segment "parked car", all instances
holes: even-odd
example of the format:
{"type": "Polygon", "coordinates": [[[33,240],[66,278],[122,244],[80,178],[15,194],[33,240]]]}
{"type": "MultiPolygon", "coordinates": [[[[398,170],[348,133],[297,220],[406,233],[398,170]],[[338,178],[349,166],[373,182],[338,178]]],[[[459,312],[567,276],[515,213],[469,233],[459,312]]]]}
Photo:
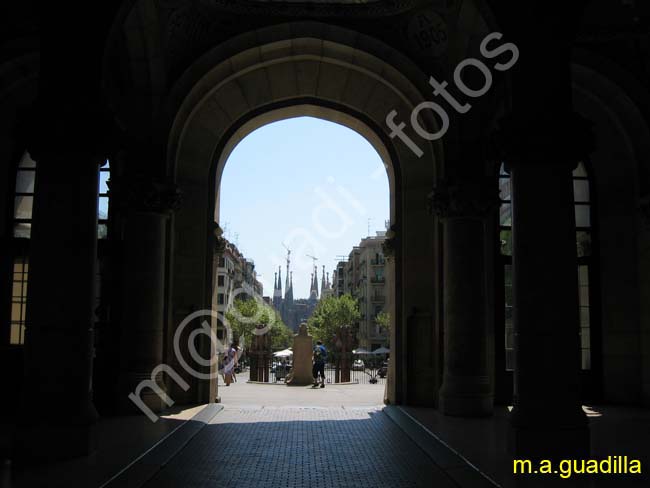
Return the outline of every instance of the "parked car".
{"type": "Polygon", "coordinates": [[[363,371],[365,369],[365,365],[363,361],[360,359],[358,359],[354,361],[352,365],[352,370],[359,370],[363,371]]]}

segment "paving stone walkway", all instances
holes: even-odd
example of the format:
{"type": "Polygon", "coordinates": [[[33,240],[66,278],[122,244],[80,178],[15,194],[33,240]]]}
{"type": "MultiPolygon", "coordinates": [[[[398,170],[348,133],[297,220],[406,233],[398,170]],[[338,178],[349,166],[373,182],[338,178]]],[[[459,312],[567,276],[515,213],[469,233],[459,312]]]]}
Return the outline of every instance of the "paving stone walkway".
{"type": "Polygon", "coordinates": [[[378,488],[427,487],[444,488],[458,486],[418,448],[382,411],[381,407],[317,406],[295,407],[226,405],[225,409],[206,426],[161,471],[144,486],[148,488],[182,487],[187,488],[236,487],[240,488],[321,487],[374,487],[378,488]]]}

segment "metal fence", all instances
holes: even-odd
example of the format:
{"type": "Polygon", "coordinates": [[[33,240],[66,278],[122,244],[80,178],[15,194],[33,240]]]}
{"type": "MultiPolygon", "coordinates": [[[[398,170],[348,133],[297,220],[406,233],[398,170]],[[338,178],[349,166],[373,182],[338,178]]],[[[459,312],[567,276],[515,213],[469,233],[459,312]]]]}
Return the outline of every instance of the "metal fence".
{"type": "MultiPolygon", "coordinates": [[[[345,359],[335,354],[329,354],[325,369],[326,384],[343,383],[374,384],[384,384],[387,376],[387,363],[384,356],[353,356],[349,353],[345,359]]],[[[268,382],[273,383],[278,383],[285,382],[287,376],[291,370],[291,361],[280,359],[271,359],[269,363],[268,382]]]]}

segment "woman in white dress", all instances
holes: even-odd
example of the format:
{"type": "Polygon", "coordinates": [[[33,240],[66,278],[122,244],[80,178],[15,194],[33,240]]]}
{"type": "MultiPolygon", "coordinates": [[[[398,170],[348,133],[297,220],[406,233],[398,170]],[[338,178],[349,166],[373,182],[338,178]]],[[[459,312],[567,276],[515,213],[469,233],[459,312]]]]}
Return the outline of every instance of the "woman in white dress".
{"type": "Polygon", "coordinates": [[[237,343],[233,342],[230,347],[227,351],[224,360],[224,377],[225,385],[228,387],[235,377],[235,367],[238,363],[238,354],[237,343]]]}

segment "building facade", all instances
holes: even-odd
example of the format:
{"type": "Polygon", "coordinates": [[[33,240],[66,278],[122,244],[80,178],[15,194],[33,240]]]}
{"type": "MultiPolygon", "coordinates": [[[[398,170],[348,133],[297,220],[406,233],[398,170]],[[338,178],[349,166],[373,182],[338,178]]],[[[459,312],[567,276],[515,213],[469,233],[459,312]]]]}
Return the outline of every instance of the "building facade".
{"type": "Polygon", "coordinates": [[[377,315],[386,311],[388,285],[386,281],[385,269],[386,265],[383,248],[386,237],[385,231],[379,231],[376,235],[363,238],[358,245],[351,251],[347,262],[339,262],[334,272],[334,285],[332,293],[337,297],[347,293],[357,300],[361,316],[357,324],[351,324],[355,329],[359,347],[370,350],[389,346],[389,336],[387,330],[379,326],[376,320],[377,315]]]}
{"type": "MultiPolygon", "coordinates": [[[[387,235],[390,275],[395,277],[388,400],[395,404],[431,407],[458,418],[491,415],[495,404],[514,406],[504,430],[519,457],[586,458],[590,427],[580,402],[650,406],[650,42],[650,4],[639,1],[548,2],[452,1],[146,1],[97,2],[83,11],[75,3],[6,2],[0,21],[0,229],[4,252],[0,256],[0,314],[3,318],[2,371],[7,372],[3,409],[18,420],[14,452],[46,459],[90,453],[99,411],[133,412],[128,395],[161,364],[176,365],[172,339],[190,313],[213,306],[213,223],[220,222],[218,196],[224,167],[232,148],[261,125],[307,114],[343,124],[362,134],[381,156],[389,177],[391,234],[387,235]],[[98,207],[107,194],[99,176],[109,158],[111,206],[104,238],[98,243],[98,207]],[[495,53],[507,44],[521,47],[515,66],[509,52],[495,53]],[[447,125],[432,113],[433,101],[444,106],[447,125]],[[20,176],[32,171],[37,175],[33,189],[20,176]],[[509,192],[498,194],[500,178],[509,192]],[[45,391],[50,409],[41,408],[45,391]]],[[[179,370],[182,385],[172,375],[154,375],[153,381],[179,404],[214,402],[217,383],[179,370]]],[[[352,252],[342,285],[352,290],[361,280],[360,250],[352,252]]],[[[144,402],[158,412],[166,406],[158,394],[148,391],[144,402]]]]}
{"type": "MultiPolygon", "coordinates": [[[[251,298],[261,298],[263,294],[263,285],[257,278],[254,261],[246,258],[235,245],[222,237],[222,244],[220,252],[214,254],[214,262],[216,282],[213,290],[212,310],[216,310],[221,318],[234,306],[235,299],[245,300],[251,298]]],[[[217,319],[217,338],[225,345],[233,341],[232,331],[228,329],[224,323],[217,319]]]]}

